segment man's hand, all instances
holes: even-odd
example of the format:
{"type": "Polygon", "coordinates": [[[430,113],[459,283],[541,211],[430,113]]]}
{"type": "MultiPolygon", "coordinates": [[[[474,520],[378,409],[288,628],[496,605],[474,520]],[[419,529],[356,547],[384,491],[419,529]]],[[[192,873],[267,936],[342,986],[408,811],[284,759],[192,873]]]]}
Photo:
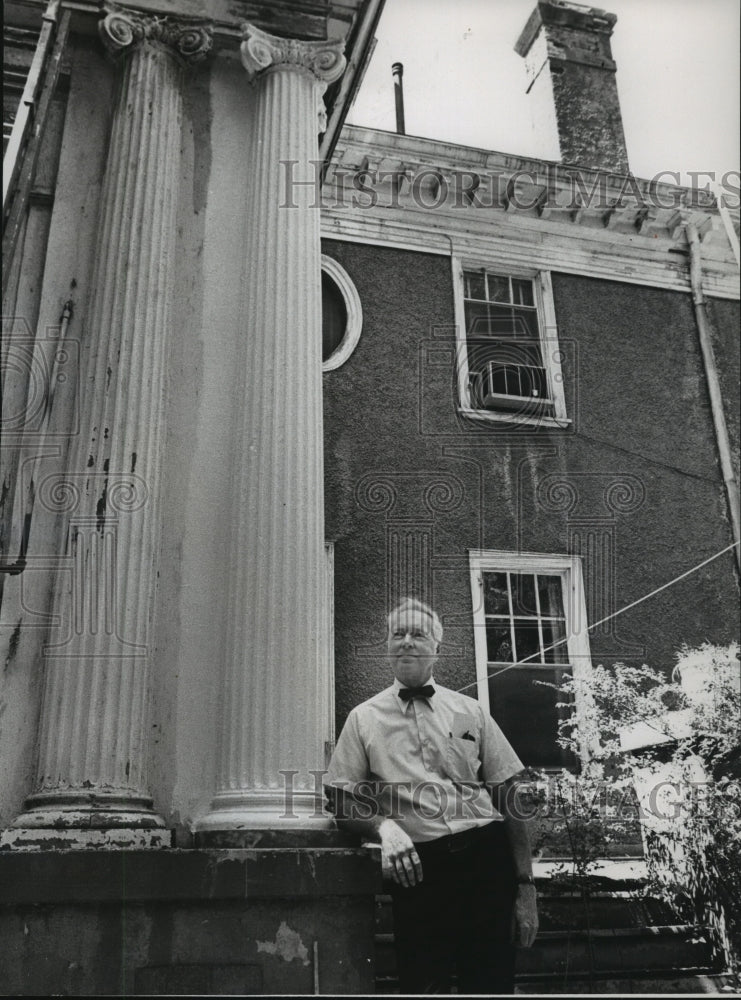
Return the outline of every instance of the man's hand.
{"type": "Polygon", "coordinates": [[[511,940],[516,944],[527,948],[531,947],[537,934],[539,924],[537,912],[536,892],[533,884],[518,885],[518,890],[513,911],[511,936],[511,940]]]}
{"type": "Polygon", "coordinates": [[[404,887],[412,887],[420,883],[423,878],[421,861],[410,838],[395,821],[387,818],[383,820],[378,829],[382,851],[382,865],[384,877],[390,877],[398,884],[404,887]]]}

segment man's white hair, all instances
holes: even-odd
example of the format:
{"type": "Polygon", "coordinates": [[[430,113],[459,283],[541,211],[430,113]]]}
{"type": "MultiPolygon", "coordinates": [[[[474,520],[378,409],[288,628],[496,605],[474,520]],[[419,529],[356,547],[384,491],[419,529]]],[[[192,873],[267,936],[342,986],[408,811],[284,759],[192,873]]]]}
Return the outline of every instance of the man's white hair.
{"type": "Polygon", "coordinates": [[[388,627],[390,633],[391,627],[392,619],[404,612],[417,612],[425,615],[430,618],[432,625],[432,635],[436,642],[440,643],[443,635],[443,630],[441,622],[437,614],[430,606],[415,598],[409,597],[405,597],[387,616],[388,627]]]}

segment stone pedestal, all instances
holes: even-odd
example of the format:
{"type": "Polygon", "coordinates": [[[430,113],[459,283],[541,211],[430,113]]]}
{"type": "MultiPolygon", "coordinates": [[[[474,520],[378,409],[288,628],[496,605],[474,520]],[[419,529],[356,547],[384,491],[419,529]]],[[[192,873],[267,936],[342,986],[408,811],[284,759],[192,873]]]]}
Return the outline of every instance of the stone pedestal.
{"type": "MultiPolygon", "coordinates": [[[[141,15],[111,7],[100,26],[104,45],[122,62],[101,201],[92,298],[84,323],[79,432],[71,445],[66,474],[40,485],[40,502],[70,518],[62,566],[55,583],[54,620],[48,641],[36,789],[6,839],[15,846],[40,843],[40,829],[83,831],[117,828],[114,843],[126,842],[122,828],[135,830],[129,842],[143,846],[170,842],[148,792],[147,761],[149,675],[160,528],[161,454],[165,438],[166,367],[170,332],[182,115],[181,78],[185,64],[206,54],[211,36],[201,23],[141,15]]],[[[74,842],[74,831],[53,836],[74,842]]]]}
{"type": "Polygon", "coordinates": [[[3,988],[9,995],[258,995],[371,994],[374,990],[374,895],[381,890],[380,864],[371,851],[357,848],[342,850],[163,851],[41,852],[30,856],[12,852],[0,854],[0,933],[3,943],[3,988]]]}
{"type": "Polygon", "coordinates": [[[288,175],[296,182],[317,179],[321,97],[327,84],[340,76],[345,66],[340,44],[280,39],[245,25],[241,57],[256,90],[253,141],[248,151],[249,185],[245,209],[247,232],[244,281],[242,381],[243,417],[238,433],[233,480],[234,512],[229,580],[227,657],[220,731],[222,740],[217,787],[210,813],[198,824],[202,844],[212,831],[326,829],[332,821],[322,811],[321,781],[313,775],[324,767],[325,742],[329,739],[329,666],[326,656],[327,605],[324,524],[321,354],[322,350],[319,209],[314,185],[286,184],[288,175]]]}

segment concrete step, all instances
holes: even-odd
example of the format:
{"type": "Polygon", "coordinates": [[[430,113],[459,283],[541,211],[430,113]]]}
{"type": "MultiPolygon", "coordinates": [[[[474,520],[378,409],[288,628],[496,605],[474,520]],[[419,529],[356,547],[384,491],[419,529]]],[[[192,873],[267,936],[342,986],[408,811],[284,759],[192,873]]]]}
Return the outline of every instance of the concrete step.
{"type": "Polygon", "coordinates": [[[521,977],[517,979],[515,993],[519,995],[578,994],[588,994],[601,993],[622,996],[633,994],[645,996],[655,994],[680,995],[696,995],[700,994],[717,995],[727,986],[726,977],[719,976],[700,975],[675,971],[662,976],[633,976],[629,978],[571,977],[566,985],[561,981],[529,981],[521,977]]]}
{"type": "MultiPolygon", "coordinates": [[[[680,969],[692,975],[723,971],[713,957],[707,930],[691,925],[669,925],[658,927],[605,929],[588,931],[541,931],[532,948],[520,951],[518,957],[518,974],[530,980],[544,980],[593,974],[601,976],[627,976],[673,973],[680,969]]],[[[376,977],[392,976],[396,973],[392,933],[376,934],[376,977]]]]}
{"type": "MultiPolygon", "coordinates": [[[[587,929],[620,929],[667,925],[676,922],[670,907],[656,899],[641,896],[629,891],[600,891],[591,893],[586,901],[579,893],[551,894],[539,889],[538,909],[542,931],[565,931],[587,929]]],[[[383,895],[376,898],[375,921],[376,932],[380,934],[393,934],[393,919],[390,895],[383,895]]]]}
{"type": "MultiPolygon", "coordinates": [[[[515,995],[607,994],[620,996],[664,994],[671,995],[696,995],[700,994],[717,995],[724,991],[728,992],[728,983],[725,977],[681,973],[677,971],[663,976],[632,976],[628,978],[572,977],[567,981],[534,982],[518,976],[515,987],[515,995]]],[[[376,982],[376,994],[395,995],[399,993],[395,977],[385,979],[379,978],[376,982]]]]}

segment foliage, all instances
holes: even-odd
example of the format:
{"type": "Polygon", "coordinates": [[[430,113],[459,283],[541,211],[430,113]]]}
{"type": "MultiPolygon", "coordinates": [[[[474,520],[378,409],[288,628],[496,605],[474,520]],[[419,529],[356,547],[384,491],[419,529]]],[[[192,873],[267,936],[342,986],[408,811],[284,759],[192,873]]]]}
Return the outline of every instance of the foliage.
{"type": "Polygon", "coordinates": [[[570,677],[556,687],[565,717],[561,724],[559,742],[583,761],[578,774],[540,775],[555,789],[573,860],[569,872],[564,865],[559,876],[564,887],[584,888],[596,882],[599,863],[636,811],[641,819],[649,879],[647,891],[672,905],[679,918],[710,927],[715,950],[722,954],[738,985],[741,981],[741,750],[738,646],[718,647],[706,643],[696,649],[681,647],[672,681],[647,665],[636,667],[619,663],[610,668],[596,666],[588,677],[570,677]],[[627,731],[639,732],[638,751],[626,752],[623,743],[627,731]],[[579,703],[578,717],[570,708],[579,703]],[[638,800],[631,795],[638,788],[638,800]]]}

